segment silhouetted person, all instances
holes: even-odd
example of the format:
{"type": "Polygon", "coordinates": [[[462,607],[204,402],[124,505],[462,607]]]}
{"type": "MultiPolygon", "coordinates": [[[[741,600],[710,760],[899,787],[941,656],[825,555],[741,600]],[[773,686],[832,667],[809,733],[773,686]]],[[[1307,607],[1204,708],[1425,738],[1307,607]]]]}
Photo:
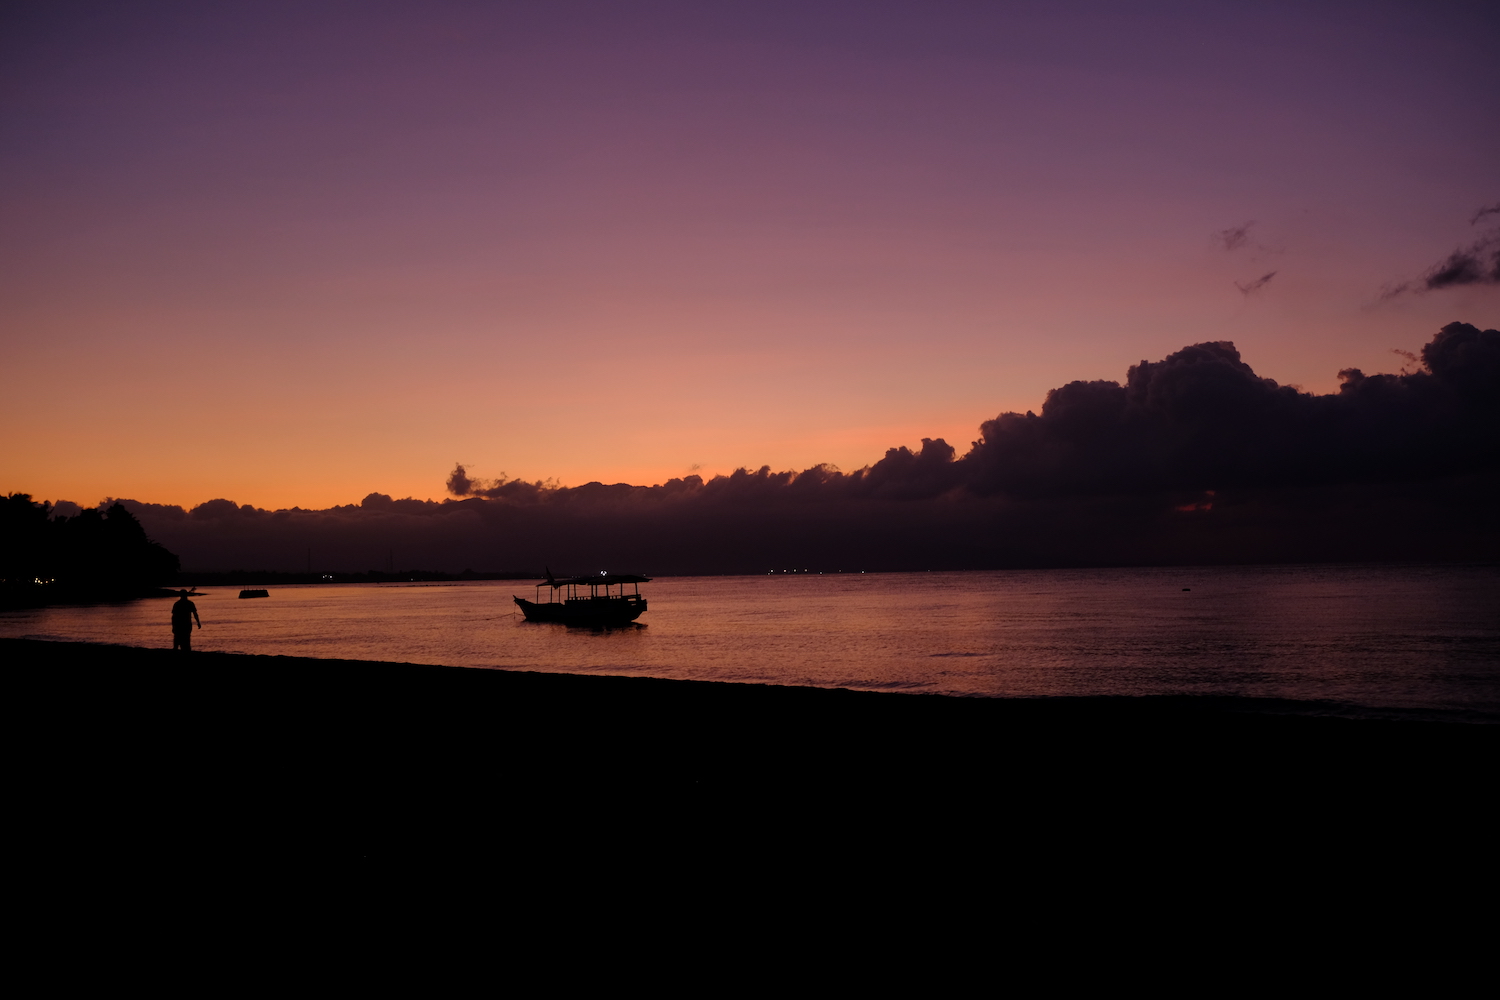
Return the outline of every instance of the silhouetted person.
{"type": "Polygon", "coordinates": [[[193,623],[197,621],[197,627],[201,629],[201,623],[194,603],[188,599],[188,591],[180,591],[180,598],[172,607],[171,617],[173,636],[173,650],[190,651],[193,623]]]}

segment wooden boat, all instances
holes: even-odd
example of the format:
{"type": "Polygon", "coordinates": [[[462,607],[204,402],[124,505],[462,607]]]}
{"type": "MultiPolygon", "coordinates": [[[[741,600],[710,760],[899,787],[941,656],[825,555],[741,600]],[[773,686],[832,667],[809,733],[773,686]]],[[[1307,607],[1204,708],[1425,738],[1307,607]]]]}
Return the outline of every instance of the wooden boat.
{"type": "Polygon", "coordinates": [[[547,570],[546,579],[536,585],[536,600],[532,601],[513,595],[515,601],[529,622],[550,622],[590,627],[603,627],[629,624],[647,610],[647,600],[639,594],[639,584],[651,581],[649,577],[601,572],[594,576],[556,578],[547,570]],[[541,587],[548,587],[547,600],[542,600],[541,587]],[[611,593],[611,587],[618,587],[618,593],[611,593]],[[632,592],[626,593],[626,586],[633,587],[632,592]]]}
{"type": "Polygon", "coordinates": [[[239,594],[239,598],[243,599],[260,598],[264,598],[269,597],[269,592],[265,589],[242,589],[239,594]]]}

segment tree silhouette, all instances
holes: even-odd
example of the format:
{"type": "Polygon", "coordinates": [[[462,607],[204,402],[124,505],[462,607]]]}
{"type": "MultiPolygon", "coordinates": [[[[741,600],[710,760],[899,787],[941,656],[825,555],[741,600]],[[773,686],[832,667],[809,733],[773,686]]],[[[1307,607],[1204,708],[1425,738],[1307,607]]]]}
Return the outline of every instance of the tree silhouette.
{"type": "Polygon", "coordinates": [[[43,603],[55,600],[78,600],[129,597],[173,582],[179,569],[178,557],[159,544],[150,540],[140,522],[123,506],[115,502],[105,509],[89,508],[73,517],[53,517],[51,504],[34,502],[29,494],[13,493],[0,500],[0,600],[9,605],[43,603]]]}

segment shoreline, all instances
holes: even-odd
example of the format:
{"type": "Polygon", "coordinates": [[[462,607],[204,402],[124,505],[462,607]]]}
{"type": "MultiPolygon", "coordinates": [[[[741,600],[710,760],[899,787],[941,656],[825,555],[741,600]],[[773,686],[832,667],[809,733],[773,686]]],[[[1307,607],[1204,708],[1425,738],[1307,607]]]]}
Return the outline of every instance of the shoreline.
{"type": "Polygon", "coordinates": [[[1182,823],[1222,822],[1265,832],[1323,823],[1358,831],[1390,830],[1394,815],[1453,831],[1480,829],[1500,748],[1500,726],[1297,714],[1266,701],[1180,698],[996,699],[204,652],[0,638],[12,708],[41,811],[87,809],[119,828],[158,832],[183,823],[226,845],[252,836],[268,850],[324,849],[336,856],[390,857],[439,838],[459,852],[488,836],[532,841],[541,823],[550,837],[730,823],[772,826],[919,822],[934,830],[980,827],[1000,836],[1080,836],[1100,825],[1162,832],[1182,823]]]}
{"type": "MultiPolygon", "coordinates": [[[[356,683],[362,678],[429,684],[445,671],[528,678],[518,689],[535,698],[587,692],[591,682],[651,685],[657,697],[711,697],[719,700],[740,697],[791,703],[808,698],[810,706],[830,694],[860,698],[932,699],[941,702],[987,704],[995,715],[1065,716],[1080,713],[1099,718],[1125,718],[1135,714],[1157,718],[1227,715],[1339,720],[1361,722],[1478,726],[1500,726],[1500,715],[1479,709],[1434,709],[1362,706],[1338,702],[1232,695],[1058,695],[1012,696],[960,695],[904,690],[879,691],[851,688],[657,677],[637,674],[573,673],[500,667],[479,667],[394,661],[199,650],[184,656],[164,646],[149,647],[87,641],[0,637],[0,649],[9,660],[54,660],[69,665],[111,662],[174,670],[193,664],[220,669],[359,671],[346,679],[356,683]]],[[[514,681],[495,680],[493,695],[507,692],[514,681]]],[[[646,697],[646,688],[611,690],[646,697]]]]}

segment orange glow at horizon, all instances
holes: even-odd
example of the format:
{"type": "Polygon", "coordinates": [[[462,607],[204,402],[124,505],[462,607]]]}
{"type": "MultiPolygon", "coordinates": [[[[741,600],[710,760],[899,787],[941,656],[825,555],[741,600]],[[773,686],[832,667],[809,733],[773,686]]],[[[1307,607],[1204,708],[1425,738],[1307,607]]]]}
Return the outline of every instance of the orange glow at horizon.
{"type": "Polygon", "coordinates": [[[1448,321],[1500,327],[1500,286],[1479,284],[1383,300],[1380,293],[1489,231],[1472,213],[1497,199],[1500,99],[1485,83],[1495,25],[1450,23],[1420,10],[1375,12],[1354,26],[1336,12],[1299,11],[1270,26],[1250,12],[1210,9],[1168,19],[1085,5],[1075,14],[880,4],[882,17],[850,19],[815,4],[767,11],[667,3],[671,18],[606,7],[581,20],[549,9],[433,5],[251,17],[206,10],[199,19],[101,6],[94,21],[38,8],[0,35],[0,181],[0,397],[7,404],[0,490],[92,505],[105,495],[187,507],[219,497],[270,509],[358,503],[368,493],[440,499],[455,461],[480,478],[647,483],[768,466],[777,472],[828,463],[850,472],[928,436],[966,453],[985,419],[1041,407],[1048,390],[1074,380],[1123,380],[1129,366],[1201,341],[1232,340],[1258,374],[1314,392],[1336,392],[1340,368],[1393,371],[1448,321]],[[1277,74],[1224,74],[1223,65],[1262,65],[1274,54],[1277,74]],[[1249,224],[1236,244],[1214,235],[1249,224]]]}

